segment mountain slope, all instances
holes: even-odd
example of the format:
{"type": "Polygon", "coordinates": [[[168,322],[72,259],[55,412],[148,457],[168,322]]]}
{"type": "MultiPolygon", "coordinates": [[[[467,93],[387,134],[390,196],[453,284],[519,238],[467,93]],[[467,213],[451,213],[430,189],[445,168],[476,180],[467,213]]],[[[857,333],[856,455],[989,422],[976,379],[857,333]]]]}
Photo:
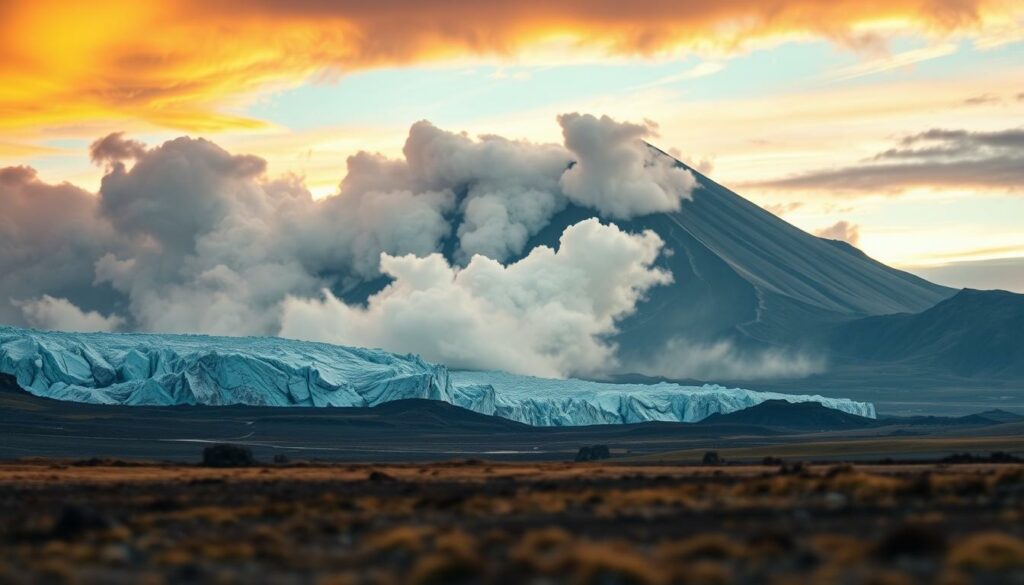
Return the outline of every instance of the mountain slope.
{"type": "MultiPolygon", "coordinates": [[[[875,315],[922,311],[956,292],[876,262],[848,244],[817,238],[791,225],[685,165],[677,163],[692,172],[700,185],[679,212],[654,214],[616,223],[628,231],[654,230],[665,242],[668,254],[661,264],[672,271],[674,284],[654,288],[635,314],[623,322],[617,340],[627,361],[661,350],[669,339],[678,338],[701,342],[725,338],[756,345],[800,346],[822,324],[875,315]]],[[[588,210],[570,206],[556,217],[529,245],[555,245],[564,227],[594,214],[588,210]]]]}
{"type": "Polygon", "coordinates": [[[966,289],[924,311],[912,314],[899,314],[865,318],[838,326],[832,335],[831,343],[835,353],[852,359],[905,363],[962,376],[1024,377],[1024,341],[1020,338],[1024,327],[1024,295],[1001,291],[981,291],[966,289]]]}

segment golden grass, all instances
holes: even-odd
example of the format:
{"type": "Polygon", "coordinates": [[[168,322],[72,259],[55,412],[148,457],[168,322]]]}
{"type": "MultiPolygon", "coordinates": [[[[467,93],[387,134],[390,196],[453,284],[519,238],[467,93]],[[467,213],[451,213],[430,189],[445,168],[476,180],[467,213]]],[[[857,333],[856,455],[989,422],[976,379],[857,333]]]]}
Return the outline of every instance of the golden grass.
{"type": "Polygon", "coordinates": [[[0,465],[0,514],[0,582],[43,579],[62,582],[86,575],[94,583],[123,570],[136,583],[147,573],[158,579],[200,569],[209,583],[242,567],[256,567],[265,581],[301,572],[309,583],[549,582],[553,583],[718,584],[764,582],[769,575],[775,583],[905,583],[912,571],[918,581],[957,585],[983,575],[993,582],[1024,569],[1024,541],[1020,539],[1022,465],[807,466],[795,473],[780,473],[777,466],[708,467],[538,464],[334,465],[215,470],[195,467],[55,467],[43,463],[0,465]],[[62,528],[69,493],[85,524],[74,529],[62,528]],[[397,480],[376,483],[367,479],[374,470],[397,480]],[[935,543],[918,535],[941,534],[935,543]]]}
{"type": "Polygon", "coordinates": [[[951,566],[962,569],[992,571],[1002,571],[1012,569],[1024,569],[1024,539],[1008,534],[999,532],[985,532],[970,535],[954,544],[949,556],[948,561],[951,566]]]}
{"type": "MultiPolygon", "coordinates": [[[[1000,436],[996,437],[895,437],[825,441],[808,441],[766,446],[732,448],[716,450],[727,461],[760,460],[766,457],[777,457],[789,459],[854,458],[866,458],[882,459],[895,454],[925,456],[964,452],[986,453],[996,451],[1002,451],[1018,454],[1024,453],[1024,436],[1000,436]]],[[[692,463],[700,461],[707,449],[703,447],[634,457],[628,459],[637,462],[685,462],[692,463]]]]}
{"type": "Polygon", "coordinates": [[[709,560],[731,560],[745,557],[748,553],[746,546],[733,540],[725,534],[712,533],[698,535],[681,541],[671,541],[663,543],[657,547],[655,555],[664,562],[675,563],[700,559],[709,560]]]}

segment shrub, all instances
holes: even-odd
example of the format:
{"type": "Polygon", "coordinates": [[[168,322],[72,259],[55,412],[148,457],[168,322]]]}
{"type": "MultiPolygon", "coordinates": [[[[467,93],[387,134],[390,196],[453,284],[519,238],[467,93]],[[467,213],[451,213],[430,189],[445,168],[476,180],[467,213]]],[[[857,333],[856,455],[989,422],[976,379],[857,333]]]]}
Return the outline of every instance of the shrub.
{"type": "Polygon", "coordinates": [[[936,557],[942,555],[947,547],[946,538],[940,527],[913,523],[897,526],[881,539],[875,548],[875,555],[881,558],[890,559],[904,557],[936,557]]]}
{"type": "Polygon", "coordinates": [[[595,445],[593,446],[586,446],[580,448],[576,456],[575,461],[580,462],[600,460],[611,458],[609,447],[605,445],[595,445]]]}
{"type": "Polygon", "coordinates": [[[229,444],[219,444],[204,448],[202,462],[203,466],[224,468],[231,467],[246,467],[255,465],[256,462],[250,449],[242,446],[229,444]]]}
{"type": "Polygon", "coordinates": [[[113,525],[110,519],[94,510],[74,505],[68,505],[63,508],[60,516],[53,527],[51,536],[60,539],[67,539],[74,538],[91,531],[108,529],[113,525]]]}
{"type": "Polygon", "coordinates": [[[461,583],[471,584],[481,582],[485,573],[485,566],[480,560],[469,557],[434,553],[420,557],[413,568],[407,582],[414,585],[443,585],[461,583]]]}
{"type": "Polygon", "coordinates": [[[709,451],[704,454],[702,461],[703,465],[720,465],[724,463],[724,459],[721,458],[716,451],[709,451]]]}
{"type": "Polygon", "coordinates": [[[831,467],[826,471],[825,476],[827,478],[834,478],[843,475],[854,473],[855,469],[853,465],[849,464],[843,464],[837,465],[831,467]]]}
{"type": "Polygon", "coordinates": [[[376,483],[388,483],[397,481],[394,477],[384,472],[378,470],[374,470],[367,476],[368,481],[376,483]]]}

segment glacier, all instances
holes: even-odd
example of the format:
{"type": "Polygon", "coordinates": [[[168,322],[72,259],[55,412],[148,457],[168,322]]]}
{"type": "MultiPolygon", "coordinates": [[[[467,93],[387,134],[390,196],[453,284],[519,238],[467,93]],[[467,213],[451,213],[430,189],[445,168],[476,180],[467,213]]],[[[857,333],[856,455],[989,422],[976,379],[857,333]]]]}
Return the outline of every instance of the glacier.
{"type": "Polygon", "coordinates": [[[428,363],[415,356],[400,356],[382,351],[270,338],[118,333],[67,333],[0,327],[0,372],[14,376],[21,387],[38,396],[86,403],[141,405],[226,405],[237,404],[267,406],[371,406],[392,400],[418,398],[451,401],[451,385],[446,368],[428,363]]]}
{"type": "Polygon", "coordinates": [[[69,333],[0,326],[0,373],[12,375],[21,387],[38,396],[76,402],[130,405],[190,405],[327,406],[365,407],[402,399],[437,399],[484,414],[494,415],[536,426],[562,426],[667,421],[696,422],[714,413],[728,413],[777,398],[792,402],[813,401],[845,412],[875,418],[874,405],[842,398],[763,392],[714,385],[686,386],[669,383],[646,385],[546,379],[487,371],[449,371],[445,366],[429,363],[414,355],[399,355],[380,350],[345,347],[321,343],[262,337],[217,337],[197,335],[109,333],[69,333]]]}
{"type": "Polygon", "coordinates": [[[711,384],[699,386],[685,386],[672,383],[636,384],[607,383],[575,379],[562,380],[537,378],[499,372],[453,371],[450,375],[453,381],[455,404],[481,413],[499,416],[537,426],[557,426],[636,423],[649,421],[696,422],[716,413],[729,413],[756,405],[768,400],[785,400],[791,402],[818,402],[824,406],[864,417],[875,418],[876,412],[873,403],[821,396],[754,391],[711,384]]]}

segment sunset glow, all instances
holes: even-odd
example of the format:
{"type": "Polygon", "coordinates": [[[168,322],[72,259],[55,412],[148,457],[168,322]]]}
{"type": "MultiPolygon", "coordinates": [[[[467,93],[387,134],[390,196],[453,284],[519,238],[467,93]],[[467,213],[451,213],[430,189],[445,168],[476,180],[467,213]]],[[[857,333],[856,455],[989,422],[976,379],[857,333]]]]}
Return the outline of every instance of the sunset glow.
{"type": "MultiPolygon", "coordinates": [[[[371,2],[132,2],[105,0],[89,3],[15,0],[0,9],[0,166],[31,166],[46,183],[68,182],[95,192],[105,169],[89,162],[88,145],[115,131],[152,146],[181,135],[204,136],[234,153],[255,155],[268,161],[267,175],[296,174],[316,198],[334,193],[345,174],[345,159],[361,150],[398,154],[411,124],[424,118],[447,130],[559,142],[556,114],[573,110],[659,124],[654,143],[696,166],[705,161],[710,176],[808,231],[817,232],[844,221],[856,227],[857,245],[879,260],[907,268],[1024,257],[1023,206],[1020,172],[972,179],[947,171],[954,159],[916,160],[917,170],[899,169],[901,180],[882,188],[867,176],[883,170],[882,154],[933,128],[989,135],[1021,129],[1024,113],[1024,9],[1019,2],[991,0],[784,1],[648,2],[642,11],[620,2],[371,2]]],[[[1024,143],[1017,141],[997,152],[984,145],[957,155],[972,160],[1024,161],[1024,143]]]]}

